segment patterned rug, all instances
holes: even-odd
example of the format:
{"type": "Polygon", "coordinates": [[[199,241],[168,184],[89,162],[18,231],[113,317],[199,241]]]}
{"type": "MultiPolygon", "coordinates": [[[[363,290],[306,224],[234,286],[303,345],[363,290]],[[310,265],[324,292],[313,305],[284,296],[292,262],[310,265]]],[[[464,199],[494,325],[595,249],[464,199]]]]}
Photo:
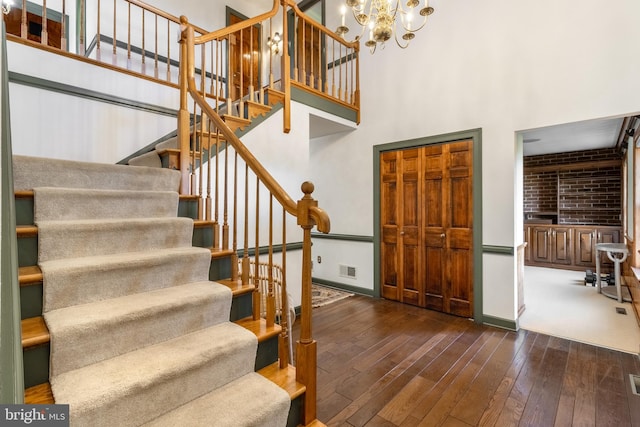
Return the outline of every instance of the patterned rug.
{"type": "Polygon", "coordinates": [[[312,307],[321,307],[354,295],[355,294],[323,286],[316,284],[312,284],[312,307]]]}

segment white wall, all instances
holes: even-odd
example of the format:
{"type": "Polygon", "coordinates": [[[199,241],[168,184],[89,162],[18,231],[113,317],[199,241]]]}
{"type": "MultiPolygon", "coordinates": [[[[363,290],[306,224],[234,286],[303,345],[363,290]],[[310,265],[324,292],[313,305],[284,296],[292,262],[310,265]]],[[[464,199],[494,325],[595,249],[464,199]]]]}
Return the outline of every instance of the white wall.
{"type": "MultiPolygon", "coordinates": [[[[273,172],[282,176],[292,196],[299,194],[299,183],[308,178],[317,186],[314,196],[331,216],[332,233],[373,236],[373,145],[478,128],[482,129],[483,245],[515,247],[522,242],[514,207],[521,202],[518,188],[517,159],[521,156],[515,136],[517,131],[569,122],[624,115],[640,111],[638,71],[640,60],[635,44],[640,38],[640,3],[636,0],[611,0],[605,4],[594,0],[540,0],[535,2],[432,0],[436,12],[408,49],[402,50],[391,44],[371,57],[364,49],[361,56],[361,82],[362,122],[357,130],[320,138],[307,147],[308,177],[293,176],[284,168],[273,172]]],[[[157,93],[138,80],[116,83],[101,71],[69,70],[52,59],[16,65],[15,44],[9,43],[10,69],[36,69],[39,76],[108,92],[173,106],[177,103],[171,94],[157,93]]],[[[484,295],[483,314],[511,320],[516,320],[515,261],[511,256],[487,254],[483,257],[484,295]]],[[[195,23],[206,28],[220,28],[224,23],[223,5],[210,2],[177,2],[158,0],[150,2],[176,15],[185,14],[195,23]],[[198,12],[197,3],[204,6],[204,12],[198,12]]],[[[372,276],[374,270],[371,245],[354,242],[332,246],[330,258],[337,260],[323,265],[327,272],[336,271],[338,259],[353,259],[372,276]]],[[[229,1],[231,6],[249,17],[270,9],[272,1],[229,1]]],[[[26,117],[25,110],[16,118],[12,99],[12,125],[28,126],[39,123],[40,116],[26,117]]],[[[293,119],[295,141],[301,142],[309,123],[293,119]]],[[[14,149],[19,153],[22,142],[44,148],[50,143],[42,139],[27,142],[14,140],[14,149]]],[[[125,114],[115,113],[109,117],[110,123],[126,122],[125,114]]],[[[339,0],[327,0],[327,13],[338,10],[339,0]]],[[[303,149],[292,142],[294,156],[305,156],[303,149]]],[[[78,143],[87,137],[82,135],[64,135],[78,143]]],[[[278,164],[284,158],[274,154],[269,161],[278,164]]],[[[42,125],[47,129],[56,128],[56,122],[42,125]]],[[[30,104],[45,99],[36,94],[30,104]]],[[[56,108],[69,108],[63,100],[56,108]]],[[[276,138],[275,134],[260,138],[276,138]]]]}
{"type": "MultiPolygon", "coordinates": [[[[430,3],[437,10],[426,27],[420,31],[408,49],[402,50],[391,44],[371,57],[365,50],[361,55],[361,77],[362,123],[357,131],[334,136],[312,146],[311,165],[319,201],[331,214],[333,233],[373,235],[372,149],[374,145],[477,128],[482,128],[483,244],[516,247],[523,238],[516,233],[515,206],[518,202],[515,162],[519,155],[515,138],[515,131],[568,122],[623,115],[640,110],[638,71],[640,67],[640,56],[631,54],[640,35],[640,3],[635,0],[613,0],[605,5],[595,0],[544,0],[533,2],[434,0],[430,3]]],[[[503,255],[484,255],[483,260],[484,290],[484,315],[516,320],[515,258],[503,255]]],[[[367,251],[355,242],[342,250],[347,254],[367,251]]],[[[334,1],[328,1],[327,11],[335,10],[334,1]]]]}

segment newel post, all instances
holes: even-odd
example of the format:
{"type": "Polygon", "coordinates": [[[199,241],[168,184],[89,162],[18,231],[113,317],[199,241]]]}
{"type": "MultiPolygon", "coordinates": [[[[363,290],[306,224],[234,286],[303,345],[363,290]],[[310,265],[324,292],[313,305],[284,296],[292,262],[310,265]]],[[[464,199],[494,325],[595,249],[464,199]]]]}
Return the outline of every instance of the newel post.
{"type": "Polygon", "coordinates": [[[317,207],[317,201],[310,196],[315,187],[309,182],[304,182],[301,188],[305,196],[298,203],[298,224],[303,228],[302,274],[301,320],[300,337],[296,347],[296,380],[306,386],[304,405],[304,425],[308,424],[316,419],[317,361],[317,344],[312,335],[312,302],[311,279],[311,230],[315,224],[310,213],[310,207],[317,207]]]}
{"type": "Polygon", "coordinates": [[[190,114],[188,110],[188,76],[187,72],[188,62],[188,53],[187,32],[190,28],[186,16],[181,16],[180,60],[179,67],[180,107],[178,113],[178,128],[177,133],[180,151],[179,169],[181,173],[180,194],[190,194],[190,175],[189,152],[190,126],[190,114]]]}

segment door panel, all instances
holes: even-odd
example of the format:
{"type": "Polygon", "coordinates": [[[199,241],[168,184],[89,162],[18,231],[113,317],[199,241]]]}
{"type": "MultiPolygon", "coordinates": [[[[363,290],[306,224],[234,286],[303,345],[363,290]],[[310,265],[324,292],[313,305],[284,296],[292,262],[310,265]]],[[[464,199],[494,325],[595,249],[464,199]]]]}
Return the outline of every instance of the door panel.
{"type": "MultiPolygon", "coordinates": [[[[261,26],[257,25],[252,27],[244,29],[230,35],[230,51],[229,55],[230,63],[230,86],[231,93],[228,95],[232,100],[236,100],[242,97],[248,95],[251,89],[256,90],[260,88],[259,75],[259,59],[261,50],[260,39],[261,26]]],[[[230,25],[243,21],[243,18],[233,13],[230,14],[230,25]]]]}
{"type": "Polygon", "coordinates": [[[473,317],[473,229],[472,140],[403,150],[381,154],[381,208],[382,240],[381,246],[382,296],[423,307],[467,317],[473,317]],[[392,274],[396,265],[399,269],[398,275],[392,274]],[[391,218],[398,218],[397,225],[391,218]],[[395,260],[386,260],[391,255],[395,260]]]}
{"type": "Polygon", "coordinates": [[[400,297],[398,289],[398,270],[397,270],[399,254],[397,248],[399,231],[397,221],[398,216],[397,213],[398,199],[397,188],[398,181],[397,170],[397,153],[382,153],[380,166],[381,174],[381,219],[382,231],[381,254],[381,263],[382,297],[398,301],[400,297]]]}

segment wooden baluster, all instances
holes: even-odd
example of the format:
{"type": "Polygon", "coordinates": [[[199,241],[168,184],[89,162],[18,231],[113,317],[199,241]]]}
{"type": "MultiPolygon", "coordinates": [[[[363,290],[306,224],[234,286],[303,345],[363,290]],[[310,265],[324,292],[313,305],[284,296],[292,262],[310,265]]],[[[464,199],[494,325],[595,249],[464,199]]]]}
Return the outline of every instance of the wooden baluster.
{"type": "MultiPolygon", "coordinates": [[[[315,70],[314,65],[314,55],[313,51],[314,45],[313,46],[314,38],[314,30],[312,26],[310,26],[310,33],[309,53],[308,53],[310,61],[310,71],[309,80],[307,84],[310,88],[315,88],[315,79],[314,74],[315,70]]],[[[306,20],[303,25],[306,27],[306,20]]],[[[306,64],[306,59],[305,62],[306,64]]]]}
{"type": "Polygon", "coordinates": [[[238,49],[239,51],[237,54],[239,55],[240,73],[239,71],[240,76],[239,93],[238,113],[238,117],[244,118],[244,63],[243,48],[244,50],[243,40],[244,30],[239,30],[240,37],[240,41],[238,49]]]}
{"type": "Polygon", "coordinates": [[[196,156],[196,161],[194,167],[194,172],[197,167],[199,170],[198,177],[199,198],[198,199],[198,219],[202,220],[205,218],[204,211],[204,199],[203,201],[204,193],[203,173],[204,167],[203,163],[204,157],[204,136],[206,131],[205,126],[207,116],[205,115],[203,110],[201,110],[199,129],[197,132],[196,126],[194,126],[193,149],[196,156]],[[199,168],[198,167],[198,163],[199,161],[199,168]]]}
{"type": "Polygon", "coordinates": [[[308,85],[306,73],[306,25],[303,19],[298,19],[299,25],[302,25],[301,30],[302,33],[301,38],[301,51],[298,60],[300,62],[300,66],[301,74],[298,80],[305,85],[308,85]]]}
{"type": "Polygon", "coordinates": [[[223,215],[222,238],[222,249],[226,250],[229,249],[229,235],[228,212],[228,158],[229,146],[227,145],[224,150],[225,154],[224,163],[224,172],[223,183],[224,187],[223,194],[223,215]]]}
{"type": "Polygon", "coordinates": [[[141,56],[142,54],[141,63],[141,74],[146,74],[146,58],[145,37],[145,10],[141,8],[142,16],[142,48],[141,46],[142,51],[141,56]]]}
{"type": "Polygon", "coordinates": [[[290,352],[289,341],[289,337],[291,324],[289,321],[289,309],[288,294],[286,280],[286,258],[287,260],[286,249],[287,244],[286,235],[286,211],[283,207],[282,212],[282,259],[281,296],[281,324],[282,330],[279,339],[279,365],[281,369],[286,368],[293,356],[290,352]]]}
{"type": "Polygon", "coordinates": [[[47,4],[46,0],[43,0],[42,13],[42,19],[41,40],[41,44],[47,46],[48,44],[48,35],[47,14],[47,4]]]}
{"type": "Polygon", "coordinates": [[[27,14],[26,0],[22,0],[22,4],[21,31],[21,38],[26,39],[28,38],[27,14]]]}
{"type": "Polygon", "coordinates": [[[332,85],[331,96],[335,98],[336,96],[336,87],[335,83],[336,79],[335,72],[336,68],[335,53],[335,39],[331,39],[333,40],[332,55],[332,85]]]}
{"type": "Polygon", "coordinates": [[[306,386],[304,401],[305,410],[303,424],[308,424],[316,419],[317,365],[317,344],[312,335],[312,322],[311,283],[311,229],[315,226],[310,214],[310,208],[318,204],[311,196],[314,188],[312,183],[306,182],[302,184],[302,190],[305,195],[298,203],[298,223],[303,230],[302,269],[301,323],[300,330],[300,338],[297,343],[296,360],[296,380],[306,386]]]}
{"type": "MultiPolygon", "coordinates": [[[[273,62],[273,55],[274,55],[273,51],[269,46],[269,78],[268,82],[269,86],[270,89],[274,89],[274,83],[273,62]]],[[[270,30],[269,34],[273,35],[273,29],[272,18],[270,18],[269,21],[269,26],[270,30]]],[[[264,98],[262,98],[263,100],[263,104],[264,102],[264,98]]],[[[283,47],[284,49],[284,45],[283,43],[283,47]]]]}
{"type": "Polygon", "coordinates": [[[171,83],[171,53],[170,55],[171,48],[170,50],[171,42],[171,21],[167,19],[167,75],[166,80],[171,83]]]}
{"type": "Polygon", "coordinates": [[[249,41],[250,46],[249,75],[250,73],[249,80],[248,90],[249,94],[249,99],[251,102],[255,102],[254,93],[255,89],[254,84],[254,75],[253,71],[254,67],[254,63],[255,57],[254,59],[253,42],[253,24],[250,28],[250,43],[249,41]]]}
{"type": "MultiPolygon", "coordinates": [[[[210,44],[211,50],[210,54],[211,58],[211,65],[210,63],[211,75],[209,93],[214,96],[215,96],[216,92],[214,88],[214,84],[216,77],[217,79],[215,64],[214,48],[215,42],[211,40],[210,44]]],[[[217,97],[215,99],[216,111],[217,109],[218,100],[217,97]]]]}
{"type": "Polygon", "coordinates": [[[117,7],[116,0],[114,0],[113,3],[113,36],[112,59],[112,63],[113,65],[117,65],[117,54],[116,50],[117,44],[117,33],[116,29],[117,15],[117,7]]]}
{"type": "Polygon", "coordinates": [[[65,0],[62,0],[62,4],[61,35],[61,50],[66,52],[67,48],[66,25],[66,21],[64,18],[66,15],[66,5],[65,0]]]}
{"type": "Polygon", "coordinates": [[[266,314],[267,326],[272,327],[275,322],[275,303],[274,288],[273,265],[273,194],[270,194],[269,203],[269,225],[268,263],[267,276],[268,280],[267,283],[266,314]]]}
{"type": "MultiPolygon", "coordinates": [[[[283,51],[281,57],[281,89],[284,93],[283,110],[283,133],[289,133],[291,128],[291,115],[290,111],[291,97],[290,85],[291,77],[291,70],[290,55],[288,47],[289,36],[288,29],[288,16],[286,7],[283,7],[283,36],[282,40],[283,46],[283,51]]],[[[294,57],[295,59],[296,49],[293,49],[294,57]]],[[[294,68],[296,65],[294,61],[294,68]]],[[[291,37],[295,37],[293,34],[291,37]]]]}
{"type": "Polygon", "coordinates": [[[127,35],[127,69],[130,70],[131,68],[131,3],[127,3],[128,9],[127,35]]]}
{"type": "Polygon", "coordinates": [[[323,35],[318,28],[318,89],[322,92],[327,93],[326,80],[326,64],[323,68],[322,58],[323,44],[324,40],[323,39],[323,35]],[[323,85],[323,76],[325,81],[323,85]]]}
{"type": "Polygon", "coordinates": [[[79,14],[78,18],[79,22],[78,36],[79,40],[79,55],[85,56],[86,50],[86,9],[85,0],[79,0],[79,4],[78,8],[79,10],[79,14]]]}
{"type": "Polygon", "coordinates": [[[249,283],[249,270],[250,266],[249,251],[249,180],[249,165],[245,162],[245,173],[244,180],[245,184],[244,213],[244,244],[243,249],[242,272],[242,284],[246,287],[249,283]]]}
{"type": "Polygon", "coordinates": [[[101,0],[97,0],[97,23],[96,46],[96,59],[97,61],[101,61],[101,0]]]}
{"type": "MultiPolygon", "coordinates": [[[[188,48],[186,40],[183,35],[180,40],[180,49],[179,58],[182,65],[179,69],[180,101],[180,108],[178,114],[178,137],[180,152],[180,167],[181,175],[180,194],[190,194],[189,187],[189,159],[188,152],[190,125],[190,114],[188,110],[188,76],[187,72],[188,56],[188,48]]],[[[181,24],[186,31],[190,31],[188,27],[188,22],[184,16],[181,20],[181,24]]]]}
{"type": "Polygon", "coordinates": [[[208,119],[208,123],[207,144],[207,182],[206,191],[207,189],[205,208],[205,218],[207,221],[211,221],[212,208],[211,191],[212,184],[211,175],[212,169],[211,165],[212,161],[212,146],[213,148],[212,139],[212,123],[210,119],[208,119]]]}
{"type": "Polygon", "coordinates": [[[238,229],[237,224],[238,199],[237,201],[238,189],[238,153],[236,150],[234,158],[234,181],[233,185],[234,191],[233,210],[233,214],[232,247],[233,251],[231,257],[231,265],[232,273],[231,280],[238,282],[238,269],[237,246],[237,233],[238,229]]]}
{"type": "Polygon", "coordinates": [[[230,34],[227,38],[228,49],[227,50],[228,54],[227,63],[227,91],[226,95],[227,99],[226,103],[227,109],[227,115],[233,116],[232,100],[232,96],[234,76],[232,74],[232,68],[231,59],[235,55],[234,48],[234,43],[232,43],[232,38],[236,38],[234,34],[230,34]]]}
{"type": "Polygon", "coordinates": [[[360,92],[359,69],[359,44],[354,49],[355,58],[355,62],[354,66],[356,75],[355,78],[356,79],[355,86],[355,90],[354,105],[357,107],[356,112],[357,116],[356,123],[360,124],[360,92]]]}
{"type": "Polygon", "coordinates": [[[159,74],[159,70],[158,63],[159,65],[158,56],[158,15],[155,15],[155,39],[154,54],[155,52],[154,59],[154,76],[157,80],[159,74]]]}
{"type": "Polygon", "coordinates": [[[195,195],[198,196],[198,204],[197,208],[198,214],[198,220],[200,217],[201,208],[200,201],[200,197],[199,189],[197,185],[196,164],[196,150],[195,152],[196,145],[195,140],[197,127],[197,123],[195,122],[195,118],[198,117],[197,110],[197,105],[194,100],[193,107],[193,112],[194,122],[190,128],[189,139],[190,140],[189,145],[190,170],[191,188],[191,195],[195,195]]]}
{"type": "MultiPolygon", "coordinates": [[[[260,180],[258,176],[256,176],[256,202],[255,225],[255,237],[254,254],[256,270],[255,269],[256,274],[258,272],[257,267],[259,264],[259,220],[260,216],[259,213],[260,209],[259,206],[260,184],[260,180]]],[[[253,319],[257,321],[260,317],[262,301],[262,290],[257,285],[255,290],[254,288],[253,301],[253,319]]]]}
{"type": "Polygon", "coordinates": [[[214,184],[214,213],[213,236],[213,247],[219,249],[220,247],[220,235],[219,212],[219,168],[220,146],[220,137],[221,135],[219,129],[216,128],[215,153],[215,166],[214,171],[215,175],[214,184]]]}

